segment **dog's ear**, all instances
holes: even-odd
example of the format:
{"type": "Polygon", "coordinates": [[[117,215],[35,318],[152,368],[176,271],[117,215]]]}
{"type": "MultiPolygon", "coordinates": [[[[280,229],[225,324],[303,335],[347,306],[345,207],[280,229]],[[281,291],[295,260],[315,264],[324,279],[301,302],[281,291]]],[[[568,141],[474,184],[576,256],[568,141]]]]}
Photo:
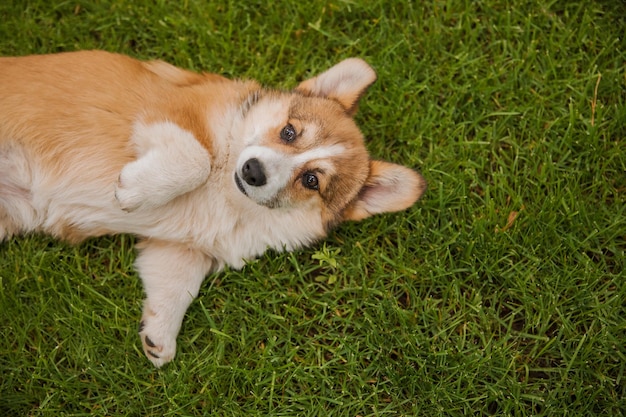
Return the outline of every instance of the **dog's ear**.
{"type": "Polygon", "coordinates": [[[427,185],[423,177],[416,172],[406,167],[387,162],[372,160],[370,164],[370,174],[358,196],[344,211],[344,220],[361,220],[376,214],[399,211],[409,208],[419,199],[426,189],[427,185]]]}
{"type": "Polygon", "coordinates": [[[363,94],[367,89],[377,78],[374,70],[364,61],[358,58],[349,58],[339,63],[317,76],[301,83],[295,90],[308,95],[318,96],[330,98],[336,100],[345,108],[347,113],[351,116],[355,114],[358,107],[358,101],[363,94]]]}

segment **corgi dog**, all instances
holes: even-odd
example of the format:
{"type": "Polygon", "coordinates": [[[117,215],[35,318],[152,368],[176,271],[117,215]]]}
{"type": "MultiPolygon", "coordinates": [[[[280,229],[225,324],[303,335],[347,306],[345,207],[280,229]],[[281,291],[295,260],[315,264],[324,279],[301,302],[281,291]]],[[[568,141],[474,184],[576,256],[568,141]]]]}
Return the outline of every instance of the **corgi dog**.
{"type": "Polygon", "coordinates": [[[0,241],[23,233],[43,233],[75,243],[91,237],[120,233],[138,235],[136,266],[146,294],[139,332],[145,354],[157,368],[172,360],[176,352],[176,340],[187,308],[197,294],[205,276],[226,266],[238,268],[270,248],[278,251],[298,249],[320,240],[343,221],[360,220],[379,213],[407,210],[427,188],[424,178],[415,170],[388,162],[370,159],[360,131],[353,119],[360,98],[377,77],[373,69],[361,59],[350,58],[301,83],[291,91],[263,88],[256,81],[228,79],[216,74],[190,72],[161,61],[140,61],[127,56],[97,50],[55,54],[0,58],[0,241]]]}

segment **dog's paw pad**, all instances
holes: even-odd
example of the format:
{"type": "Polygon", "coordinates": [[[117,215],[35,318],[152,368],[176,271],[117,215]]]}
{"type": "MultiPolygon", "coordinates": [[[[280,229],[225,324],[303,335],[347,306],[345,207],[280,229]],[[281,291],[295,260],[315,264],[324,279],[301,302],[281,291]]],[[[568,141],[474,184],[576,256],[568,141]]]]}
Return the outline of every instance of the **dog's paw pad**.
{"type": "Polygon", "coordinates": [[[145,335],[144,340],[145,345],[147,345],[149,349],[146,350],[146,353],[153,358],[158,359],[162,359],[159,355],[155,353],[153,349],[160,349],[155,342],[152,341],[149,337],[150,336],[146,336],[145,335]]]}
{"type": "Polygon", "coordinates": [[[154,334],[150,335],[144,320],[140,324],[140,336],[144,352],[149,360],[158,368],[169,362],[174,358],[176,351],[176,340],[165,337],[158,337],[154,334]]]}

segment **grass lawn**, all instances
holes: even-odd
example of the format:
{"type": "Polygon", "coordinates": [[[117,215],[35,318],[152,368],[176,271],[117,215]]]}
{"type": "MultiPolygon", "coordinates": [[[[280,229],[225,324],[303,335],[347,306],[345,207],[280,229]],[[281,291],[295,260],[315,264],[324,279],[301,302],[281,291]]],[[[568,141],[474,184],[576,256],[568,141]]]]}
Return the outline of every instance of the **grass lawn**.
{"type": "Polygon", "coordinates": [[[0,243],[0,416],[192,416],[456,416],[469,415],[624,416],[626,405],[626,4],[620,0],[588,1],[485,0],[397,1],[159,1],[5,0],[0,3],[0,56],[99,48],[145,58],[160,58],[186,68],[257,79],[264,84],[287,88],[348,56],[361,56],[375,67],[380,78],[365,96],[357,116],[374,156],[417,167],[430,183],[425,198],[409,211],[344,225],[318,246],[290,254],[270,253],[239,271],[227,271],[207,278],[198,299],[190,307],[180,335],[176,360],[157,371],[143,355],[137,332],[143,294],[133,266],[135,241],[130,235],[99,239],[74,247],[37,235],[0,243]]]}

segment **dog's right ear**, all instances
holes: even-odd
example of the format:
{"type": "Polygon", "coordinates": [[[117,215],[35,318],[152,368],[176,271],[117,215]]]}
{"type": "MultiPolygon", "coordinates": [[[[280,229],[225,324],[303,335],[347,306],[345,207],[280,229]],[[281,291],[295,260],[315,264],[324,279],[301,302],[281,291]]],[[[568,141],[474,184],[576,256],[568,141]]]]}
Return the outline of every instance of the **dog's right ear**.
{"type": "Polygon", "coordinates": [[[355,114],[358,107],[358,101],[363,94],[371,84],[373,84],[377,77],[375,72],[364,60],[357,58],[349,58],[339,63],[317,76],[301,83],[295,90],[303,93],[306,95],[325,97],[336,100],[345,108],[347,113],[351,116],[355,114]]]}
{"type": "Polygon", "coordinates": [[[344,210],[343,220],[349,220],[356,221],[364,219],[376,214],[399,211],[409,208],[420,198],[425,191],[427,186],[426,182],[420,174],[406,167],[384,161],[372,160],[370,164],[370,174],[356,199],[344,210]]]}

